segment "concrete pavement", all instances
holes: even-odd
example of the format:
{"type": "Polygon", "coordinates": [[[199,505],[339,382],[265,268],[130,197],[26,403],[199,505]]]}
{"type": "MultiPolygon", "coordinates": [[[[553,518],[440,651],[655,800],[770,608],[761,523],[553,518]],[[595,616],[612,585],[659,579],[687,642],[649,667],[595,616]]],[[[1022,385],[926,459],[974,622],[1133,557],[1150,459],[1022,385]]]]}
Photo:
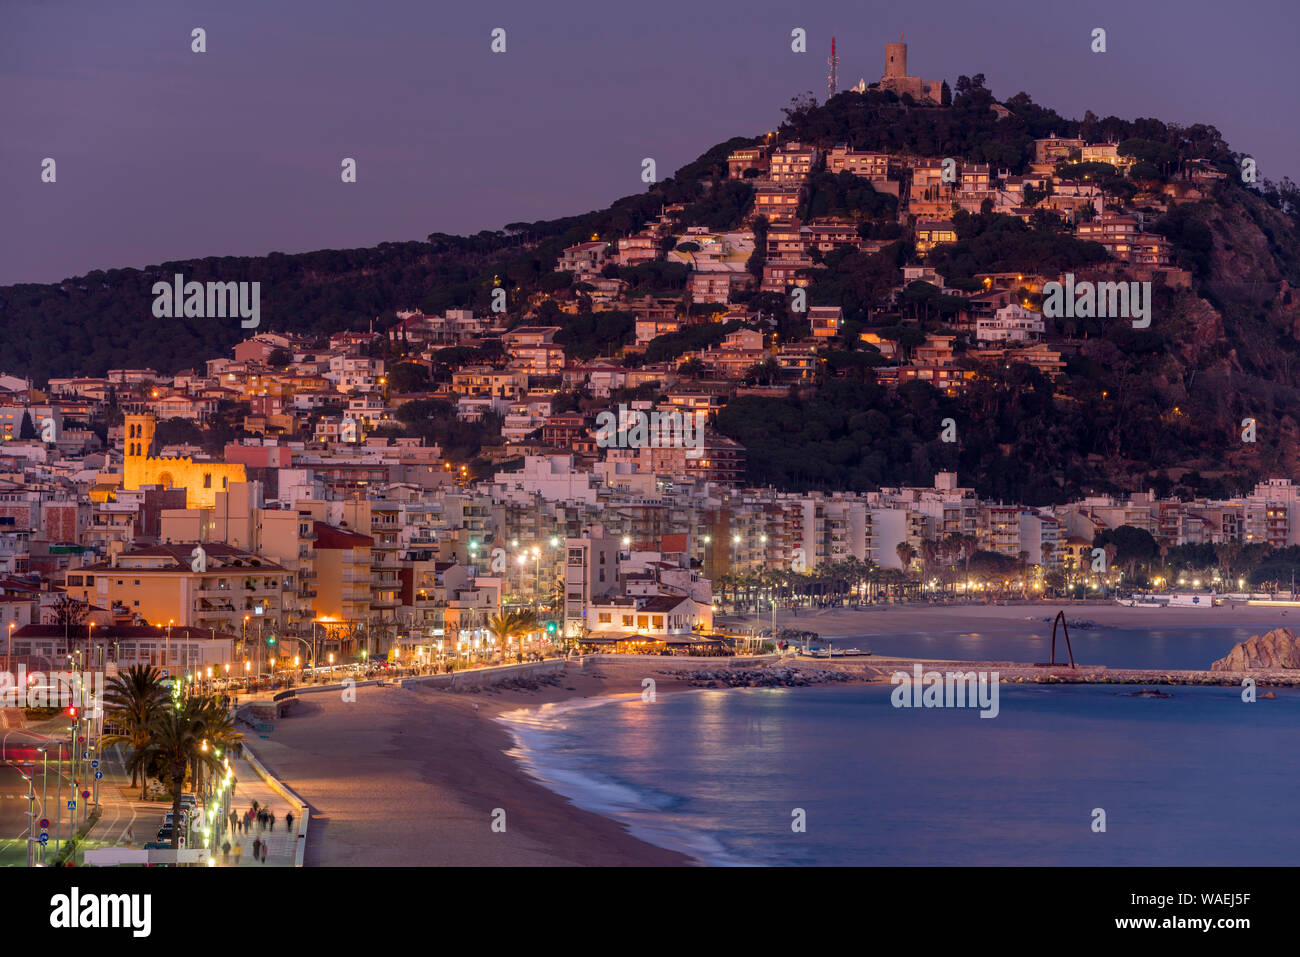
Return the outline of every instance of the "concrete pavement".
{"type": "MultiPolygon", "coordinates": [[[[213,850],[218,866],[235,866],[234,844],[239,844],[244,852],[238,858],[239,866],[294,866],[298,834],[288,831],[285,815],[293,809],[296,823],[297,809],[291,807],[269,787],[248,762],[241,757],[231,756],[231,765],[237,779],[230,806],[242,816],[256,800],[260,807],[270,808],[277,818],[273,828],[261,829],[254,818],[246,831],[230,832],[228,818],[219,838],[214,827],[213,850]],[[253,841],[259,839],[268,846],[266,864],[253,860],[253,841]],[[232,854],[223,860],[221,845],[228,837],[232,845],[232,854]]],[[[138,788],[130,788],[130,779],[121,761],[122,750],[119,746],[114,754],[105,753],[105,777],[100,790],[101,818],[91,830],[83,847],[95,848],[116,847],[140,847],[153,840],[171,806],[169,802],[139,801],[138,788]]]]}
{"type": "Polygon", "coordinates": [[[240,866],[294,866],[298,840],[297,835],[298,811],[272,790],[248,762],[241,757],[231,757],[231,763],[237,780],[231,805],[240,816],[246,814],[255,800],[262,807],[269,808],[275,816],[274,826],[268,829],[259,828],[255,818],[250,822],[247,830],[228,835],[233,848],[229,858],[224,858],[221,849],[222,840],[213,840],[215,857],[219,865],[235,866],[234,844],[238,844],[244,849],[238,860],[240,866]],[[266,864],[253,860],[253,841],[259,839],[268,846],[266,864]],[[286,815],[291,811],[295,814],[294,828],[291,832],[287,826],[286,815]]]}

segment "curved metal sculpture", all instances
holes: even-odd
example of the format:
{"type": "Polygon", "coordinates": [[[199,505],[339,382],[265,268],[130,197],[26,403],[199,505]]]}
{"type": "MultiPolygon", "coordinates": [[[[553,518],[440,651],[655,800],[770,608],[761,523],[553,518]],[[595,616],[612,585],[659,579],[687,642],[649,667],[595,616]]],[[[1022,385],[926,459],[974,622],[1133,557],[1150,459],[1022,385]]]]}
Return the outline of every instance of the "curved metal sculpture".
{"type": "Polygon", "coordinates": [[[1072,649],[1068,634],[1068,626],[1063,611],[1059,611],[1053,622],[1053,628],[1051,642],[1051,650],[1049,666],[1054,666],[1058,664],[1055,660],[1055,645],[1057,624],[1059,623],[1063,630],[1067,651],[1069,658],[1069,666],[1074,669],[1075,665],[1072,653],[1072,649]]]}

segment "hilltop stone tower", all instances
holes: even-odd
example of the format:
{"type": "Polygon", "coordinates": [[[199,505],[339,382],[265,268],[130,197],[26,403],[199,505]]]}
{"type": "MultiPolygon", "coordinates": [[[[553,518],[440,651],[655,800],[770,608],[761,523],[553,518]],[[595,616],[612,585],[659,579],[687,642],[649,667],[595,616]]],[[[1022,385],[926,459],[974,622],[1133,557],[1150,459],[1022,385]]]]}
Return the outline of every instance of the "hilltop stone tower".
{"type": "Polygon", "coordinates": [[[902,78],[907,76],[907,44],[902,41],[902,35],[900,35],[900,41],[895,43],[886,43],[885,69],[884,78],[902,78]]]}
{"type": "Polygon", "coordinates": [[[889,90],[900,96],[909,95],[915,102],[938,105],[942,98],[942,81],[930,81],[908,75],[907,70],[907,46],[900,33],[900,41],[885,44],[885,72],[879,84],[882,90],[889,90]]]}

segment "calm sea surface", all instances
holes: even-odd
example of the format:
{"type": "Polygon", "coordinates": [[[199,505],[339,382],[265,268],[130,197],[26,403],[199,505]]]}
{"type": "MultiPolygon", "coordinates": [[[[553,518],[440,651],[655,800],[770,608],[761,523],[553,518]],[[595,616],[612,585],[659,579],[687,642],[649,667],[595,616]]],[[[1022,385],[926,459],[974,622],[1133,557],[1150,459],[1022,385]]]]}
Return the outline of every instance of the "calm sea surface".
{"type": "MultiPolygon", "coordinates": [[[[653,704],[634,697],[553,705],[509,715],[520,758],[533,774],[580,806],[625,821],[637,836],[715,864],[1018,865],[1300,865],[1300,692],[1279,689],[1277,699],[1244,704],[1235,688],[1173,687],[1171,698],[1132,697],[1132,686],[1001,686],[999,716],[986,720],[974,709],[895,709],[890,702],[890,686],[704,690],[659,695],[653,704]],[[1106,813],[1105,833],[1091,830],[1097,807],[1106,813]],[[793,832],[796,808],[806,817],[806,832],[793,832]]],[[[1118,666],[1202,668],[1243,637],[1228,630],[1136,633],[1109,629],[1077,633],[1076,658],[1118,666]]],[[[909,656],[1027,660],[1025,638],[1007,635],[923,638],[875,636],[857,647],[909,656]]]]}
{"type": "MultiPolygon", "coordinates": [[[[1226,655],[1236,643],[1268,630],[1257,626],[1253,628],[1218,627],[1165,629],[1068,629],[1076,663],[1101,664],[1114,668],[1169,669],[1208,669],[1213,661],[1226,655]]],[[[836,637],[817,644],[829,643],[836,648],[855,648],[879,655],[954,660],[1045,662],[1050,659],[1051,625],[1028,621],[1015,630],[972,631],[963,633],[894,633],[855,637],[836,637]]],[[[1058,627],[1056,649],[1057,661],[1066,661],[1065,638],[1058,627]]]]}

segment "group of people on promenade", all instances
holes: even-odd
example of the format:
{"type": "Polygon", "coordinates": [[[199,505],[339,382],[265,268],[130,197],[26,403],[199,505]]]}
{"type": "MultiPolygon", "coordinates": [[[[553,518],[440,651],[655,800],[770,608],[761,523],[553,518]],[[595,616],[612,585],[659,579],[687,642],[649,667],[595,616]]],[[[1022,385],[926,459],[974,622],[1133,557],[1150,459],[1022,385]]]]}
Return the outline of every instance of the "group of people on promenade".
{"type": "MultiPolygon", "coordinates": [[[[238,835],[251,832],[255,824],[258,831],[274,831],[276,819],[274,812],[268,807],[261,806],[255,799],[246,812],[242,814],[232,809],[228,817],[231,834],[236,838],[233,846],[230,839],[226,838],[222,845],[223,863],[229,863],[232,852],[236,866],[240,863],[243,851],[238,835]]],[[[253,859],[266,864],[269,843],[256,836],[252,844],[253,859]]],[[[291,811],[286,813],[284,818],[286,830],[292,832],[294,816],[291,811]]]]}

